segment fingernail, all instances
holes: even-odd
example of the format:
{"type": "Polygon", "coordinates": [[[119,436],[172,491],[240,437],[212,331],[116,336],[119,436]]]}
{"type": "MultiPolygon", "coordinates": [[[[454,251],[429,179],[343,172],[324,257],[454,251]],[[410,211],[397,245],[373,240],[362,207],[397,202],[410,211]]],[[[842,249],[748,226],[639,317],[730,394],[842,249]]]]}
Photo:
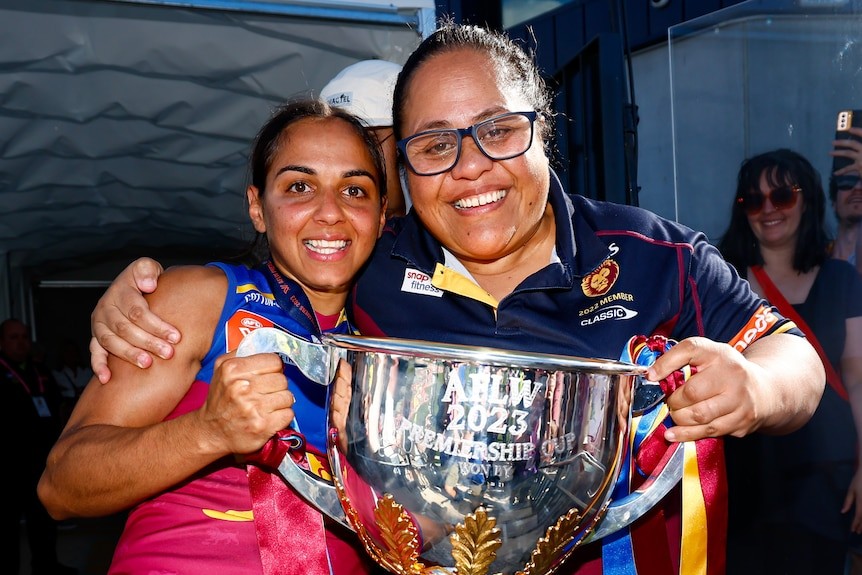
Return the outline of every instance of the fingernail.
{"type": "Polygon", "coordinates": [[[673,442],[677,441],[677,438],[675,433],[670,429],[669,429],[664,433],[664,438],[668,441],[673,442]]]}
{"type": "Polygon", "coordinates": [[[179,333],[175,332],[170,332],[168,335],[167,339],[170,343],[174,344],[178,343],[180,338],[179,333]]]}
{"type": "Polygon", "coordinates": [[[136,364],[138,367],[143,369],[146,368],[146,361],[147,357],[146,354],[142,353],[137,356],[136,360],[136,364]]]}
{"type": "Polygon", "coordinates": [[[156,288],[156,282],[151,279],[147,278],[141,280],[141,285],[142,289],[147,290],[155,290],[156,288]]]}

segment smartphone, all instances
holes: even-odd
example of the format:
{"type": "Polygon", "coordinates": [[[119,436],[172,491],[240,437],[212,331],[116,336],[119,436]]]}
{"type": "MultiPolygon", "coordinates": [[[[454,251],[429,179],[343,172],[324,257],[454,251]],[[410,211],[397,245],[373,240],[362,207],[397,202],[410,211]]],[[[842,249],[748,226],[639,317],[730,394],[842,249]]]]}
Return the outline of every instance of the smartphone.
{"type": "MultiPolygon", "coordinates": [[[[862,143],[862,138],[854,135],[849,132],[850,127],[862,128],[862,110],[843,110],[838,113],[836,126],[835,139],[853,139],[862,143]]],[[[852,163],[851,159],[843,157],[833,157],[832,173],[852,163]]]]}

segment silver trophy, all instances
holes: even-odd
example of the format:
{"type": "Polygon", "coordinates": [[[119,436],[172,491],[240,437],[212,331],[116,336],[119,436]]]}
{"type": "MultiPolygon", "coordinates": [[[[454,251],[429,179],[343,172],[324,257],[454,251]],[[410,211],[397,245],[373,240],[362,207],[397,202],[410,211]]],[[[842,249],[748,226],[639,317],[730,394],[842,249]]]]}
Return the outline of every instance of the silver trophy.
{"type": "Polygon", "coordinates": [[[634,398],[644,382],[645,367],[619,362],[390,338],[326,335],[318,345],[269,327],[253,331],[239,346],[238,356],[272,351],[295,364],[311,379],[327,386],[334,380],[339,361],[344,359],[352,370],[351,386],[334,394],[346,402],[339,411],[347,415],[330,437],[328,453],[334,479],[332,485],[311,477],[287,456],[279,468],[280,475],[320,510],[355,531],[370,557],[395,574],[549,574],[580,545],[595,541],[628,525],[656,504],[682,477],[682,448],[675,443],[665,457],[666,463],[636,493],[615,501],[610,498],[626,453],[634,398]]]}

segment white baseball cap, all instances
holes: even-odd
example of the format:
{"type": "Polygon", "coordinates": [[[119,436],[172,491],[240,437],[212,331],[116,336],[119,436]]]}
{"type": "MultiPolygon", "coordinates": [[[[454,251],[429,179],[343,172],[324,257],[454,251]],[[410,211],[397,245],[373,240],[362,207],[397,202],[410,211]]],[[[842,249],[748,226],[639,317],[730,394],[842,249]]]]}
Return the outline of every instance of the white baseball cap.
{"type": "Polygon", "coordinates": [[[331,105],[347,110],[360,118],[370,127],[392,126],[392,97],[395,84],[402,65],[382,60],[364,60],[346,67],[324,86],[319,96],[331,105]]]}

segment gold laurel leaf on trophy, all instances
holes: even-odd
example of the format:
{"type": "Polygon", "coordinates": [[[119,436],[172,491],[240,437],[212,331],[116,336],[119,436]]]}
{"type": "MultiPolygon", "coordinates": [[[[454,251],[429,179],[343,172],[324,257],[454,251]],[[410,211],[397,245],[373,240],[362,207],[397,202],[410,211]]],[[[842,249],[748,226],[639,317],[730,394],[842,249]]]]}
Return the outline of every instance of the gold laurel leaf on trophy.
{"type": "Polygon", "coordinates": [[[345,512],[345,516],[347,521],[357,535],[365,550],[376,563],[393,572],[401,574],[406,573],[387,555],[382,552],[372,539],[355,509],[351,504],[342,484],[337,478],[333,478],[333,482],[335,486],[337,495],[345,512]]]}
{"type": "Polygon", "coordinates": [[[516,575],[551,575],[559,565],[574,549],[564,552],[564,547],[570,543],[581,521],[580,509],[572,508],[552,526],[548,528],[544,537],[539,539],[536,546],[531,555],[531,559],[526,565],[523,571],[519,571],[516,575]]]}
{"type": "Polygon", "coordinates": [[[401,505],[396,502],[391,494],[385,494],[377,503],[374,512],[375,519],[383,542],[387,548],[385,552],[386,556],[400,567],[397,572],[407,574],[418,574],[422,572],[423,565],[419,562],[420,546],[417,527],[401,505]]]}
{"type": "Polygon", "coordinates": [[[463,523],[456,526],[454,532],[450,537],[450,542],[452,546],[452,554],[458,575],[486,575],[491,565],[496,558],[496,552],[501,546],[500,529],[496,527],[496,519],[488,515],[485,507],[480,507],[474,512],[466,516],[463,523]]]}

